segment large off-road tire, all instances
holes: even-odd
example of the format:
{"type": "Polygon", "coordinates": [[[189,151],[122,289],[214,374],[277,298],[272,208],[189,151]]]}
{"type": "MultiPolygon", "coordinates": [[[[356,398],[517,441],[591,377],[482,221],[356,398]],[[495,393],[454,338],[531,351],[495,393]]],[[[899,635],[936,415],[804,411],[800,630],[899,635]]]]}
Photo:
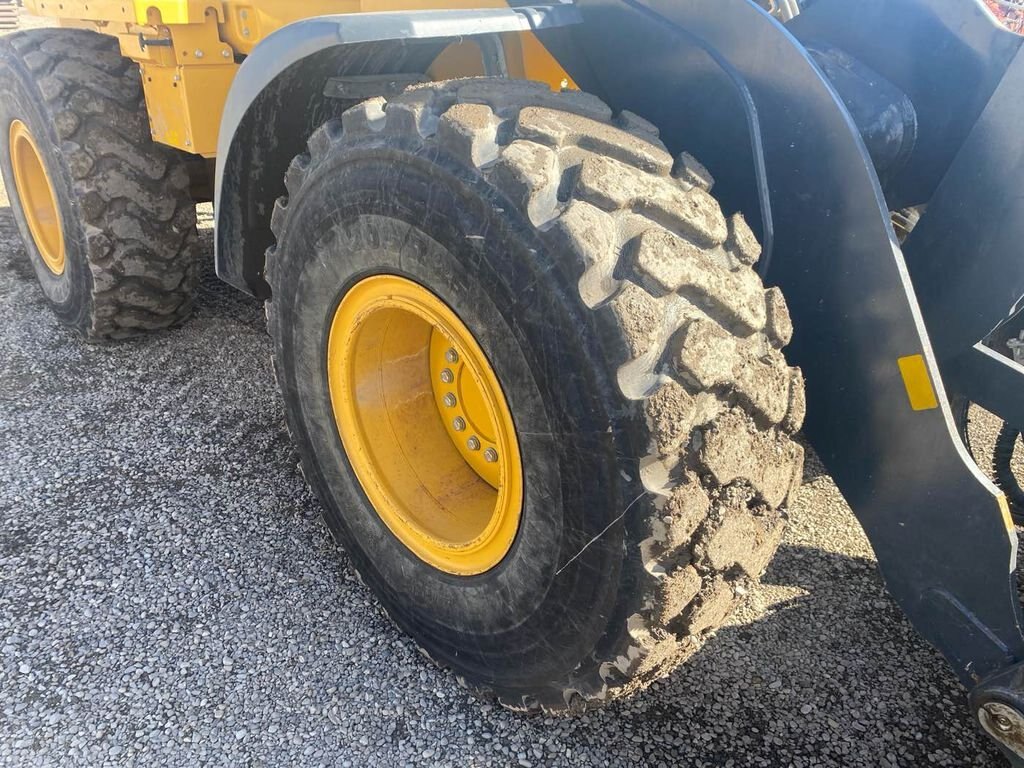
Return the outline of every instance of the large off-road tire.
{"type": "Polygon", "coordinates": [[[189,315],[197,279],[194,247],[197,240],[196,217],[182,155],[151,140],[139,69],[120,55],[117,38],[82,30],[44,29],[20,32],[0,40],[0,169],[20,232],[44,293],[61,321],[89,339],[119,338],[170,326],[189,315]],[[22,200],[14,170],[20,162],[22,185],[31,185],[33,176],[46,179],[41,188],[49,186],[54,216],[36,215],[59,221],[60,232],[51,244],[40,240],[30,212],[40,207],[22,200]]]}
{"type": "Polygon", "coordinates": [[[782,538],[786,504],[801,479],[802,451],[792,437],[804,416],[803,379],[780,353],[793,332],[780,291],[764,289],[753,267],[761,250],[741,216],[724,217],[710,193],[708,172],[685,154],[675,165],[651,125],[628,112],[614,117],[600,100],[582,93],[554,93],[536,83],[472,79],[417,87],[389,100],[371,99],[320,128],[290,169],[272,221],[278,245],[268,253],[269,317],[278,379],[305,474],[323,502],[328,523],[390,615],[436,662],[448,666],[473,690],[495,695],[507,707],[532,711],[575,711],[647,685],[694,652],[765,568],[782,538]],[[338,434],[328,384],[329,321],[357,284],[374,274],[402,275],[443,300],[472,332],[500,380],[521,444],[525,490],[519,534],[499,565],[473,576],[453,576],[429,565],[402,545],[371,507],[338,434]]]}

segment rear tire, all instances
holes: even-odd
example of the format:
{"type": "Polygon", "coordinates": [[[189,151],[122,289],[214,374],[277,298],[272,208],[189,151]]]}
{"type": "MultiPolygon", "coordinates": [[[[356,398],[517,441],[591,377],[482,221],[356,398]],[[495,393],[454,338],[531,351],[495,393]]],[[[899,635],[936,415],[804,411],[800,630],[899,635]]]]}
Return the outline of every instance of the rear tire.
{"type": "Polygon", "coordinates": [[[392,618],[436,661],[451,668],[473,690],[495,695],[508,708],[549,712],[577,711],[648,684],[680,664],[723,621],[748,584],[762,573],[782,537],[785,504],[801,480],[802,450],[791,438],[803,419],[803,380],[779,352],[792,333],[785,304],[776,288],[765,292],[752,266],[761,250],[740,216],[727,221],[710,195],[708,174],[687,156],[674,166],[652,126],[630,114],[613,117],[603,102],[582,93],[555,94],[535,83],[474,79],[414,88],[390,100],[372,99],[321,127],[287,174],[288,198],[279,201],[272,220],[278,243],[266,260],[272,297],[267,306],[278,378],[305,475],[323,502],[328,523],[392,618]],[[453,578],[413,556],[381,522],[354,474],[334,423],[324,353],[329,320],[352,286],[369,274],[398,274],[424,286],[447,304],[473,333],[501,381],[521,444],[526,492],[519,535],[504,561],[484,574],[453,578]]]}
{"type": "Polygon", "coordinates": [[[0,39],[0,167],[18,227],[43,290],[59,320],[91,340],[120,338],[173,325],[189,315],[197,282],[195,206],[189,195],[189,177],[180,153],[151,141],[138,66],[121,56],[116,38],[83,30],[45,29],[25,31],[0,39]],[[28,127],[49,180],[64,240],[63,268],[58,271],[42,256],[18,193],[12,158],[10,126],[17,122],[28,127]]]}

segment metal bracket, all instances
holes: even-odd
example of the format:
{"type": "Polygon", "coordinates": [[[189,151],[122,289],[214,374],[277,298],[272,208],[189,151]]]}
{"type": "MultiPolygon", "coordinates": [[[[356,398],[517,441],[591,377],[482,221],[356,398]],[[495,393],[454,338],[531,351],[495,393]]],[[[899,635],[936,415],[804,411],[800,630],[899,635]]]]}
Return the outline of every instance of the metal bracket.
{"type": "Polygon", "coordinates": [[[173,47],[173,41],[169,38],[146,38],[143,33],[139,33],[138,38],[139,46],[142,51],[145,51],[147,47],[173,47]]]}
{"type": "Polygon", "coordinates": [[[1020,336],[1007,341],[1007,346],[1011,351],[1014,361],[1020,365],[1024,366],[1024,332],[1022,332],[1020,336]]]}
{"type": "Polygon", "coordinates": [[[1024,366],[1000,352],[992,349],[983,343],[979,343],[945,364],[943,368],[949,389],[964,396],[967,400],[976,403],[1018,429],[1024,430],[1024,366]]]}
{"type": "Polygon", "coordinates": [[[972,690],[969,699],[971,709],[984,731],[995,740],[1012,764],[1018,768],[1024,765],[1024,663],[1018,663],[990,677],[972,690]]]}
{"type": "Polygon", "coordinates": [[[481,51],[484,72],[487,76],[503,78],[508,78],[509,74],[503,38],[499,35],[494,34],[483,36],[477,39],[477,43],[481,51]]]}
{"type": "Polygon", "coordinates": [[[399,93],[411,86],[428,80],[424,76],[415,74],[384,74],[341,77],[332,77],[326,81],[323,93],[325,97],[337,99],[359,101],[380,96],[391,96],[399,93]]]}

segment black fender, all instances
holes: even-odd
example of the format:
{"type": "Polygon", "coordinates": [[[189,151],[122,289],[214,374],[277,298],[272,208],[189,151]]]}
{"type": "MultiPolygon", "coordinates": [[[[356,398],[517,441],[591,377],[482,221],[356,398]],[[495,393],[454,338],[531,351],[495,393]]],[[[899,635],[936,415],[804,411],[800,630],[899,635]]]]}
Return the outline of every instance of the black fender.
{"type": "Polygon", "coordinates": [[[215,183],[215,257],[218,276],[239,289],[264,299],[269,294],[263,275],[265,252],[273,243],[269,222],[275,200],[284,193],[283,179],[291,159],[305,150],[305,142],[316,128],[339,111],[346,103],[323,95],[328,78],[344,75],[423,74],[441,51],[456,39],[549,29],[579,23],[579,11],[569,2],[554,4],[512,8],[346,14],[310,18],[287,25],[262,41],[242,64],[230,90],[221,121],[218,144],[218,165],[215,183]]]}

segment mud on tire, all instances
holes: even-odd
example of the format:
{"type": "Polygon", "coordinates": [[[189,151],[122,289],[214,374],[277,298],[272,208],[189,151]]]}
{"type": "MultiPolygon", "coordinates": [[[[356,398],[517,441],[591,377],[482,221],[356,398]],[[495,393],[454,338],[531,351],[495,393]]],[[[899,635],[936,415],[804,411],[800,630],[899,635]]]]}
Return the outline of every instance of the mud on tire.
{"type": "Polygon", "coordinates": [[[190,314],[197,278],[194,247],[197,239],[195,208],[189,194],[189,179],[180,153],[152,142],[138,66],[121,56],[116,38],[83,30],[45,29],[20,32],[0,40],[0,167],[18,225],[42,287],[58,318],[90,340],[119,338],[172,325],[190,314]],[[32,239],[15,190],[9,150],[9,127],[14,119],[24,122],[33,134],[54,189],[66,246],[67,266],[58,276],[45,266],[32,239]]]}
{"type": "Polygon", "coordinates": [[[328,522],[390,615],[437,662],[450,667],[472,690],[495,695],[507,707],[531,711],[577,711],[648,684],[684,661],[727,616],[748,583],[763,572],[782,537],[786,504],[801,478],[802,450],[791,437],[804,419],[803,380],[780,351],[793,333],[780,291],[764,288],[753,268],[761,250],[742,216],[724,217],[712,196],[709,173],[687,155],[673,161],[651,125],[583,93],[553,93],[538,83],[469,79],[414,88],[397,97],[367,101],[321,127],[291,167],[272,221],[279,245],[268,253],[267,274],[273,293],[268,308],[277,372],[305,474],[324,503],[328,522]],[[334,427],[324,383],[324,324],[352,281],[375,271],[399,271],[438,293],[472,329],[497,371],[522,439],[526,481],[523,527],[514,549],[495,571],[459,581],[410,558],[380,524],[355,481],[334,427]],[[550,546],[531,543],[535,527],[550,546]]]}

